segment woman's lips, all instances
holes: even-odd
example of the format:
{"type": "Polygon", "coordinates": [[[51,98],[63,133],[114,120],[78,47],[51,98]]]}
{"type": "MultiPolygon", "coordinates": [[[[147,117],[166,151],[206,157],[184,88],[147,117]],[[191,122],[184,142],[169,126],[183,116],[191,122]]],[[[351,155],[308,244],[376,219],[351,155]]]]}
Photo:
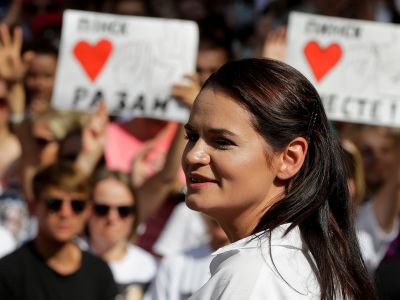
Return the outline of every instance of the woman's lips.
{"type": "Polygon", "coordinates": [[[198,174],[194,173],[190,173],[188,177],[187,175],[187,186],[191,188],[199,188],[208,186],[211,184],[219,183],[218,182],[218,181],[214,179],[198,174]]]}

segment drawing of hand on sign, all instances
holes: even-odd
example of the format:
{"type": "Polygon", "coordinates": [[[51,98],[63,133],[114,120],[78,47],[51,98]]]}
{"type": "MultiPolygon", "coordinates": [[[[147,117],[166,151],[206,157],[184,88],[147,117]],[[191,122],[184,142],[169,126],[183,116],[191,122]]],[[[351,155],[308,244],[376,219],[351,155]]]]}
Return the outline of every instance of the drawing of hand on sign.
{"type": "Polygon", "coordinates": [[[84,40],[78,41],[75,45],[73,49],[73,53],[75,57],[79,62],[81,66],[90,80],[94,82],[98,76],[102,71],[111,53],[113,48],[112,44],[109,40],[103,39],[92,45],[84,40]]]}
{"type": "Polygon", "coordinates": [[[394,43],[380,44],[377,49],[377,55],[378,59],[377,66],[377,74],[381,74],[377,81],[378,83],[378,89],[382,94],[391,95],[396,95],[400,89],[400,59],[393,60],[392,58],[398,56],[400,52],[400,47],[398,43],[394,43]]]}
{"type": "Polygon", "coordinates": [[[372,45],[368,44],[357,44],[359,45],[354,45],[350,48],[347,49],[346,56],[346,60],[343,66],[343,76],[340,83],[346,90],[350,90],[356,93],[367,93],[370,88],[373,88],[376,83],[377,69],[376,70],[377,62],[376,49],[372,45]]]}
{"type": "Polygon", "coordinates": [[[321,47],[321,45],[316,41],[312,40],[307,43],[304,49],[304,54],[314,76],[319,83],[328,73],[332,71],[339,62],[342,57],[342,49],[340,45],[336,43],[331,43],[325,47],[321,47]]]}
{"type": "Polygon", "coordinates": [[[149,85],[149,81],[148,80],[151,74],[151,67],[152,45],[147,40],[131,40],[120,47],[116,53],[115,58],[115,62],[113,70],[116,81],[120,84],[128,87],[134,85],[143,89],[148,89],[149,85]]]}

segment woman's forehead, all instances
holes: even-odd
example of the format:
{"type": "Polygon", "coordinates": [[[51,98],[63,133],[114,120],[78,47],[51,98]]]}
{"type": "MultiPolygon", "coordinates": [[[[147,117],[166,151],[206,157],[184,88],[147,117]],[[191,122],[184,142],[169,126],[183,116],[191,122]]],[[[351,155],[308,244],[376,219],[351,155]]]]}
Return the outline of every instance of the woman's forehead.
{"type": "Polygon", "coordinates": [[[211,121],[211,120],[218,121],[230,121],[234,120],[251,121],[251,115],[244,107],[240,105],[238,101],[234,99],[226,93],[219,91],[211,89],[205,89],[200,93],[195,102],[192,109],[190,118],[189,122],[194,119],[198,118],[202,118],[202,121],[206,120],[211,121]]]}

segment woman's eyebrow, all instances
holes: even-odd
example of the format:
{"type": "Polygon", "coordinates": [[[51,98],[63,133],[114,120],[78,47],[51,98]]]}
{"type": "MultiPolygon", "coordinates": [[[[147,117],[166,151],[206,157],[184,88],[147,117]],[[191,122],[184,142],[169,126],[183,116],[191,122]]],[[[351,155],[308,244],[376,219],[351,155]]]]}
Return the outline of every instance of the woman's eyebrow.
{"type": "Polygon", "coordinates": [[[210,128],[209,131],[210,133],[218,135],[225,135],[234,137],[238,135],[226,129],[222,128],[210,128]]]}
{"type": "MultiPolygon", "coordinates": [[[[225,135],[234,137],[238,135],[229,130],[224,128],[209,128],[207,131],[212,134],[217,135],[225,135]]],[[[184,125],[184,128],[188,131],[196,131],[195,127],[188,123],[184,125]]]]}

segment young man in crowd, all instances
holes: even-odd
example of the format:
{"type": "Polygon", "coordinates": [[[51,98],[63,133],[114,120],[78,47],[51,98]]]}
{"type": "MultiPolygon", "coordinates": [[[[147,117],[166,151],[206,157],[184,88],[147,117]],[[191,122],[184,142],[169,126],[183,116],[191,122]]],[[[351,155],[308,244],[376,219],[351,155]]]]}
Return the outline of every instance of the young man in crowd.
{"type": "Polygon", "coordinates": [[[34,239],[0,260],[0,299],[64,299],[107,300],[114,299],[117,291],[110,269],[101,259],[81,250],[75,241],[77,235],[81,233],[90,213],[91,205],[88,199],[88,180],[82,174],[71,165],[66,163],[59,163],[45,168],[37,173],[33,180],[34,201],[32,203],[34,212],[38,221],[38,233],[34,239]]]}

